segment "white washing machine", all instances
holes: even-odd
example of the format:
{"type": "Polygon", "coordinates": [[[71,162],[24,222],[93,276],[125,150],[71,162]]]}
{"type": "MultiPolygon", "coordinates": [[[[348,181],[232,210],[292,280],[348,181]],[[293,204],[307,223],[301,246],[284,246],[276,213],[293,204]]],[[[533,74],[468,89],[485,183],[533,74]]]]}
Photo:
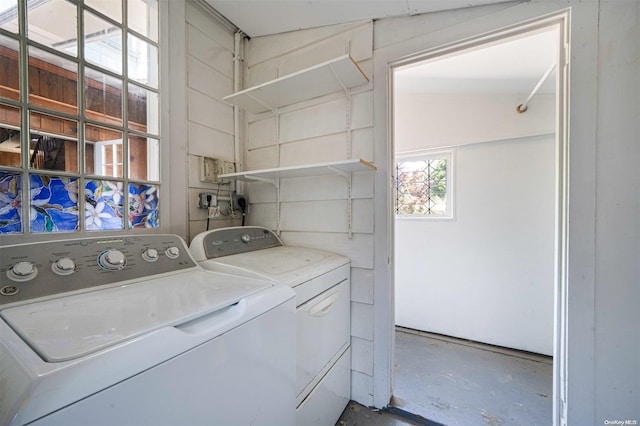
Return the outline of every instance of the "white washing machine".
{"type": "Polygon", "coordinates": [[[295,295],[292,290],[278,287],[267,281],[206,271],[199,267],[190,256],[184,242],[173,234],[106,238],[87,238],[18,245],[0,246],[0,425],[202,425],[295,424],[295,359],[292,342],[295,338],[295,295]]]}
{"type": "Polygon", "coordinates": [[[334,425],[350,399],[351,384],[350,331],[350,259],[340,255],[310,248],[287,246],[271,231],[262,227],[233,227],[213,230],[199,234],[191,241],[190,250],[195,260],[206,269],[246,277],[263,278],[294,289],[296,295],[297,339],[296,412],[297,424],[305,426],[320,425],[334,425]]]}

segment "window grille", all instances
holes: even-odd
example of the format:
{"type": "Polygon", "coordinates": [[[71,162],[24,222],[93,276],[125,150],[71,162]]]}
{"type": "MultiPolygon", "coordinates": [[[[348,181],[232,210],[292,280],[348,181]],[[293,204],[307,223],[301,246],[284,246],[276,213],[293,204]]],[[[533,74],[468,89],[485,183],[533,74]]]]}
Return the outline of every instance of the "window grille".
{"type": "Polygon", "coordinates": [[[396,185],[395,212],[398,217],[451,217],[450,190],[450,155],[425,158],[414,158],[397,161],[395,167],[395,181],[396,185]]]}
{"type": "Polygon", "coordinates": [[[27,234],[116,230],[159,227],[160,158],[159,105],[160,101],[158,0],[0,0],[0,234],[27,234]]]}

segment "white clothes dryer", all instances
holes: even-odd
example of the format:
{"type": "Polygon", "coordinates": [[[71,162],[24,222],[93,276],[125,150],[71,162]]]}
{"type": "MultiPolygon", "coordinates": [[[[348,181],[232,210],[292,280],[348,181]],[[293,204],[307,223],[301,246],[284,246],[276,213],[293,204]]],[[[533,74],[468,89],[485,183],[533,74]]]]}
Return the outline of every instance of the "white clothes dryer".
{"type": "Polygon", "coordinates": [[[296,294],[297,313],[296,366],[296,414],[297,424],[306,426],[335,424],[350,399],[351,387],[350,324],[350,259],[337,254],[315,249],[284,245],[277,235],[263,227],[249,226],[216,229],[199,234],[191,241],[190,250],[195,260],[206,269],[246,277],[262,278],[293,289],[296,294]]]}
{"type": "Polygon", "coordinates": [[[0,425],[175,425],[179,424],[200,425],[295,424],[295,358],[291,352],[295,331],[295,294],[291,290],[275,286],[268,281],[206,271],[199,267],[190,256],[184,241],[174,235],[147,235],[73,239],[29,244],[0,246],[0,425]]]}

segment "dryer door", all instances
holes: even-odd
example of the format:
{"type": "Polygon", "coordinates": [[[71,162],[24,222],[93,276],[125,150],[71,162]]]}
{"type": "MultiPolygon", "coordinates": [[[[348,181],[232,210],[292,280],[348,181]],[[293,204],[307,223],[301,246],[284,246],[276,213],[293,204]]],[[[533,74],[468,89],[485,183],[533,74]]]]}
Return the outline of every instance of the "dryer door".
{"type": "Polygon", "coordinates": [[[298,307],[297,318],[297,394],[309,389],[317,383],[321,378],[319,373],[324,369],[331,360],[348,346],[350,339],[350,289],[349,280],[346,279],[298,307]]]}

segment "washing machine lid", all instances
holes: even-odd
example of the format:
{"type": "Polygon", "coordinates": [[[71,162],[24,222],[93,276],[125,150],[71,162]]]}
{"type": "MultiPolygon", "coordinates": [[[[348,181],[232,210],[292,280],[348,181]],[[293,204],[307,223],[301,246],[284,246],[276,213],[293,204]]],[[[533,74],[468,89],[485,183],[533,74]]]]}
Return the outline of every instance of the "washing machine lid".
{"type": "Polygon", "coordinates": [[[199,270],[169,276],[122,286],[8,308],[0,311],[0,315],[25,342],[47,362],[58,362],[76,359],[168,326],[175,326],[230,306],[244,298],[273,286],[270,282],[199,270]]]}
{"type": "Polygon", "coordinates": [[[333,253],[315,249],[290,246],[281,246],[261,250],[221,257],[200,262],[204,268],[244,276],[260,277],[293,287],[348,263],[350,258],[333,253]]]}

